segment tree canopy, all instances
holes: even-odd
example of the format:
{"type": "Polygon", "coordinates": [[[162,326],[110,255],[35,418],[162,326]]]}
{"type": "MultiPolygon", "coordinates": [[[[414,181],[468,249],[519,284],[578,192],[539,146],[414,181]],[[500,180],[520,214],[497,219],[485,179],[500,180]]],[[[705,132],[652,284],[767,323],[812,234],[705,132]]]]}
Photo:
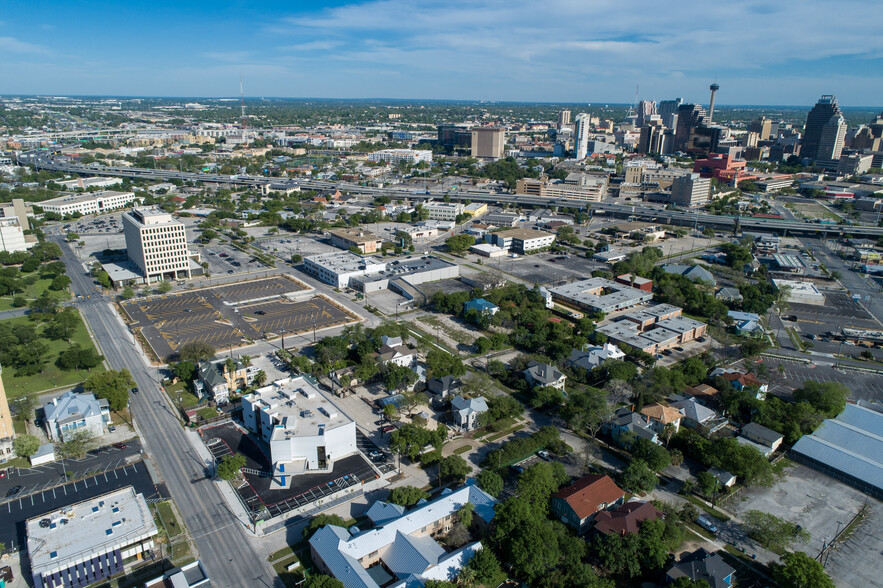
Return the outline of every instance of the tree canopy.
{"type": "Polygon", "coordinates": [[[91,374],[83,384],[84,389],[94,393],[97,398],[107,399],[111,410],[118,411],[122,410],[128,405],[130,389],[136,386],[129,371],[125,368],[119,371],[111,370],[91,374]]]}

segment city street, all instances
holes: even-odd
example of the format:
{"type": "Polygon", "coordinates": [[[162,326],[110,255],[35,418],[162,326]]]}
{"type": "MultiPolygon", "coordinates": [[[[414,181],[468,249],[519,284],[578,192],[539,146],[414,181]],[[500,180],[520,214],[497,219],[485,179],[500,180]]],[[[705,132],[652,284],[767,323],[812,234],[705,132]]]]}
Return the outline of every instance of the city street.
{"type": "Polygon", "coordinates": [[[281,586],[281,582],[266,560],[267,554],[256,551],[237,518],[229,511],[224,499],[214,485],[193,485],[192,480],[205,478],[206,464],[191,448],[178,420],[159,389],[159,374],[155,368],[148,368],[141,353],[121,321],[67,245],[57,236],[49,237],[61,245],[73,292],[84,297],[78,305],[100,345],[110,367],[116,369],[128,368],[142,393],[131,397],[131,408],[142,435],[142,441],[166,484],[195,542],[197,550],[211,577],[219,584],[234,586],[281,586]]]}

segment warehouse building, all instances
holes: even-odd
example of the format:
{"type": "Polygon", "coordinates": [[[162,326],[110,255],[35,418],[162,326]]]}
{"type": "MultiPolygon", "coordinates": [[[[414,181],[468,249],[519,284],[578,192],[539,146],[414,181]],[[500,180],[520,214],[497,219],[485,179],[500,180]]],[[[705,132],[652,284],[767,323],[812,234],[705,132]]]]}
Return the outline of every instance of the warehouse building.
{"type": "Polygon", "coordinates": [[[820,305],[825,305],[825,295],[813,283],[793,280],[775,279],[773,281],[777,289],[788,288],[788,293],[786,301],[790,303],[800,303],[820,305]]]}
{"type": "Polygon", "coordinates": [[[400,293],[408,285],[415,286],[423,283],[459,277],[459,266],[432,256],[422,256],[415,258],[396,261],[387,264],[385,268],[381,271],[351,278],[350,286],[367,294],[388,289],[400,293]]]}
{"type": "Polygon", "coordinates": [[[329,231],[331,244],[342,249],[349,249],[354,247],[363,253],[376,253],[382,244],[382,239],[372,233],[359,228],[338,228],[329,231]]]}
{"type": "Polygon", "coordinates": [[[847,404],[843,412],[834,419],[826,419],[812,435],[804,435],[791,450],[791,459],[808,466],[851,486],[879,500],[883,500],[883,413],[861,404],[847,404]]]}
{"type": "Polygon", "coordinates": [[[304,261],[304,271],[322,281],[338,288],[344,288],[349,287],[351,279],[370,273],[375,273],[385,270],[387,264],[368,257],[363,257],[348,251],[342,252],[329,252],[306,257],[304,261]]]}
{"type": "Polygon", "coordinates": [[[127,563],[140,560],[143,552],[153,547],[158,531],[143,495],[137,494],[132,486],[124,488],[30,519],[26,523],[27,545],[34,586],[41,588],[49,588],[91,585],[125,571],[127,563]]]}
{"type": "Polygon", "coordinates": [[[526,229],[511,229],[486,235],[491,244],[517,253],[526,254],[551,246],[555,240],[556,235],[541,231],[526,229]]]}

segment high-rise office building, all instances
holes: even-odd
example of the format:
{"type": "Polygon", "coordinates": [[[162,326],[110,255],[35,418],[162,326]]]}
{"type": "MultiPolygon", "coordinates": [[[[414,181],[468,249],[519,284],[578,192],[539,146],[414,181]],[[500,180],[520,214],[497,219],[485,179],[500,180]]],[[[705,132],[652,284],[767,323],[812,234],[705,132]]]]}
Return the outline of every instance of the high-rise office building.
{"type": "MultiPolygon", "coordinates": [[[[12,446],[15,434],[11,415],[2,379],[0,379],[0,463],[5,462],[14,457],[12,446]]],[[[0,374],[2,374],[2,366],[0,366],[0,374]]]]}
{"type": "Polygon", "coordinates": [[[875,120],[866,126],[861,127],[857,132],[852,143],[852,148],[858,150],[881,151],[883,148],[883,114],[876,116],[875,120]]]}
{"type": "Polygon", "coordinates": [[[840,159],[847,129],[847,124],[841,114],[836,114],[829,119],[822,128],[817,155],[815,159],[819,162],[835,162],[840,159]]]}
{"type": "Polygon", "coordinates": [[[657,113],[661,116],[663,125],[671,129],[676,128],[677,122],[677,116],[679,107],[683,104],[683,98],[674,98],[676,99],[662,101],[658,104],[657,113]]]}
{"type": "Polygon", "coordinates": [[[491,158],[495,159],[502,158],[504,154],[505,138],[505,129],[498,127],[488,126],[472,127],[471,153],[473,157],[482,158],[491,158]]]}
{"type": "Polygon", "coordinates": [[[563,110],[559,112],[558,119],[558,127],[559,129],[565,125],[570,124],[571,120],[571,110],[563,110]]]}
{"type": "Polygon", "coordinates": [[[590,121],[591,116],[585,113],[581,113],[576,116],[574,134],[574,155],[577,160],[581,160],[586,158],[588,153],[588,145],[590,121]]]}
{"type": "Polygon", "coordinates": [[[675,150],[686,150],[693,129],[704,125],[706,121],[706,114],[705,110],[702,106],[695,104],[683,104],[679,106],[677,114],[677,125],[675,128],[675,150]]]}
{"type": "Polygon", "coordinates": [[[690,207],[703,205],[708,202],[711,191],[711,182],[710,178],[702,178],[699,173],[692,173],[674,179],[671,186],[671,199],[672,203],[690,207]]]}
{"type": "Polygon", "coordinates": [[[638,128],[650,122],[653,117],[658,115],[657,110],[657,105],[655,101],[649,101],[643,100],[638,103],[637,112],[637,117],[635,123],[638,128]]]}
{"type": "Polygon", "coordinates": [[[147,282],[178,279],[191,277],[190,262],[184,224],[174,218],[168,213],[154,207],[136,207],[122,215],[123,226],[128,257],[141,271],[147,282]]]}
{"type": "Polygon", "coordinates": [[[467,148],[471,146],[472,133],[468,127],[454,124],[442,124],[437,126],[437,140],[438,144],[444,146],[463,147],[467,148]]]}
{"type": "Polygon", "coordinates": [[[772,121],[763,116],[749,123],[748,132],[757,134],[757,141],[765,141],[770,139],[772,130],[772,121]]]}
{"type": "MultiPolygon", "coordinates": [[[[827,142],[829,151],[833,153],[833,145],[837,141],[831,141],[830,133],[834,131],[839,132],[837,128],[830,128],[829,123],[832,118],[843,117],[835,96],[831,95],[823,95],[808,114],[801,146],[801,156],[812,159],[831,159],[820,155],[820,149],[822,138],[827,126],[829,136],[827,142]]],[[[833,127],[837,127],[836,120],[833,127]]],[[[845,136],[845,123],[843,131],[845,136]]]]}

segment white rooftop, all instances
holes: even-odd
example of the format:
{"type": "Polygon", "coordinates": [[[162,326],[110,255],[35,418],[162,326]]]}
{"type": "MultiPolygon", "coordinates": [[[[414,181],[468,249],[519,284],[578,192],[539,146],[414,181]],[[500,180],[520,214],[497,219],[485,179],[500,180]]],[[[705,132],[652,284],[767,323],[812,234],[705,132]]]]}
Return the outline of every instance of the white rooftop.
{"type": "Polygon", "coordinates": [[[144,497],[130,486],[125,488],[30,519],[26,523],[28,552],[34,576],[64,570],[72,563],[128,546],[134,542],[155,536],[158,532],[144,497]],[[48,526],[41,526],[40,521],[49,520],[48,526]]]}
{"type": "Polygon", "coordinates": [[[248,396],[262,412],[273,414],[279,421],[281,426],[275,429],[271,440],[278,440],[295,437],[315,436],[321,434],[321,430],[333,429],[351,423],[350,419],[341,413],[319,393],[316,386],[304,376],[300,376],[275,381],[270,385],[258,389],[248,396]]]}
{"type": "Polygon", "coordinates": [[[348,251],[340,251],[319,254],[306,257],[308,261],[338,274],[356,271],[376,272],[386,269],[386,264],[382,262],[378,262],[370,258],[363,257],[348,251]]]}

